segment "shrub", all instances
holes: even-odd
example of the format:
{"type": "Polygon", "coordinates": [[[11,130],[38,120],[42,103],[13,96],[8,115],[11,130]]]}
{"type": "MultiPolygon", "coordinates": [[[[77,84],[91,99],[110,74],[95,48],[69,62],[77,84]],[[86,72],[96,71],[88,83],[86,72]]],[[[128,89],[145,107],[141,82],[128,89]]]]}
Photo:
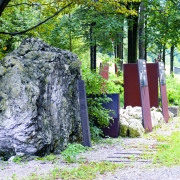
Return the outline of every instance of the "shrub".
{"type": "Polygon", "coordinates": [[[112,100],[105,95],[108,93],[119,93],[123,92],[123,89],[120,84],[115,84],[119,79],[114,77],[116,77],[117,76],[110,75],[110,77],[109,81],[106,80],[102,78],[102,76],[98,73],[89,70],[91,69],[87,67],[82,69],[83,71],[83,79],[85,80],[87,97],[88,111],[89,119],[90,123],[91,139],[93,140],[97,140],[102,133],[101,127],[108,127],[111,119],[110,113],[112,113],[112,111],[104,108],[102,104],[110,101],[112,100]]]}
{"type": "Polygon", "coordinates": [[[173,105],[180,106],[180,84],[179,82],[180,78],[177,76],[173,77],[175,76],[170,75],[169,76],[168,75],[166,79],[167,93],[168,103],[169,105],[173,105]]]}

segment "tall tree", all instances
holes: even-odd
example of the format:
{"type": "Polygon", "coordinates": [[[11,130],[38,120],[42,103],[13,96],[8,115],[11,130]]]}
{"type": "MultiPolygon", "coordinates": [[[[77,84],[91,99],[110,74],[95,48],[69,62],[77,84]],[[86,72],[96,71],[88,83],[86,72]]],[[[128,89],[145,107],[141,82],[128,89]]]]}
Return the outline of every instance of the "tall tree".
{"type": "Polygon", "coordinates": [[[173,73],[174,61],[174,46],[171,46],[170,57],[170,73],[173,73]]]}
{"type": "Polygon", "coordinates": [[[146,61],[146,51],[145,36],[145,6],[143,1],[140,6],[139,21],[139,59],[145,59],[146,61]]]}
{"type": "Polygon", "coordinates": [[[156,56],[160,55],[161,56],[164,63],[165,63],[165,50],[168,48],[172,47],[176,48],[179,43],[180,34],[179,31],[180,20],[179,16],[180,4],[178,1],[165,0],[161,1],[153,0],[144,0],[144,2],[146,2],[147,25],[147,32],[146,37],[147,37],[146,41],[148,42],[148,51],[155,52],[156,56]]]}
{"type": "MultiPolygon", "coordinates": [[[[128,16],[128,63],[135,63],[137,60],[137,54],[138,32],[138,15],[132,15],[128,16]]],[[[130,3],[129,5],[131,8],[136,9],[137,12],[139,10],[140,2],[137,3],[132,3],[134,4],[130,3]]]]}

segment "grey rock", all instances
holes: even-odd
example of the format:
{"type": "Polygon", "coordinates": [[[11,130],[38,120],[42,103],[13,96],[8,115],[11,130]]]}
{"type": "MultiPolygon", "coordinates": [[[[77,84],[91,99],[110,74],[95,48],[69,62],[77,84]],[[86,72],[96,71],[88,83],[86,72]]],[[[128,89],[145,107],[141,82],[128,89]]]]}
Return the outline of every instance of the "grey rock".
{"type": "Polygon", "coordinates": [[[128,136],[128,135],[129,131],[128,133],[129,128],[129,124],[126,120],[125,118],[121,118],[120,125],[120,136],[124,137],[128,136]]]}
{"type": "Polygon", "coordinates": [[[129,136],[133,138],[136,137],[141,137],[145,132],[144,128],[143,127],[141,122],[137,119],[130,119],[129,122],[129,136]]]}
{"type": "MultiPolygon", "coordinates": [[[[137,107],[127,106],[126,109],[121,109],[120,112],[120,135],[123,136],[127,136],[127,135],[131,137],[135,137],[142,136],[145,132],[145,131],[142,125],[143,124],[142,119],[142,111],[141,107],[135,106],[137,107]]],[[[162,110],[163,109],[159,108],[152,107],[151,110],[151,115],[152,127],[154,128],[163,124],[165,121],[162,114],[162,110]]]]}
{"type": "Polygon", "coordinates": [[[172,113],[174,114],[170,116],[173,117],[179,116],[179,110],[180,112],[179,108],[180,110],[179,106],[169,106],[168,109],[170,111],[170,115],[172,113]]]}
{"type": "Polygon", "coordinates": [[[50,46],[38,39],[32,38],[24,40],[18,49],[15,50],[4,58],[0,63],[0,146],[0,156],[10,157],[19,153],[23,153],[33,155],[43,155],[51,153],[49,152],[58,153],[65,149],[65,148],[69,142],[82,141],[81,123],[80,119],[79,110],[78,91],[77,82],[80,78],[80,64],[77,56],[68,51],[64,51],[50,46]]]}

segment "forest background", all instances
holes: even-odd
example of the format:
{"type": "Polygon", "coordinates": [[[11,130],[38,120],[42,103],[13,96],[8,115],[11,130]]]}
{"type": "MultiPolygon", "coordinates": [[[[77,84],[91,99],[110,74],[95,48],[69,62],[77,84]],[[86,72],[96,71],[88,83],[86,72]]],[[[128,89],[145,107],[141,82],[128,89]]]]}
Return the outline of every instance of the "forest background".
{"type": "MultiPolygon", "coordinates": [[[[180,97],[179,85],[173,75],[174,66],[180,66],[180,45],[179,41],[180,37],[180,2],[173,0],[5,0],[0,0],[0,59],[19,46],[23,39],[27,37],[36,37],[41,39],[54,47],[71,51],[77,54],[82,64],[83,78],[86,81],[87,94],[99,94],[103,92],[101,86],[104,80],[99,75],[99,63],[102,62],[112,64],[116,64],[120,72],[114,72],[110,74],[110,78],[104,91],[110,93],[115,92],[121,94],[120,106],[123,106],[123,80],[122,63],[136,63],[137,59],[144,59],[148,62],[162,61],[164,62],[167,74],[172,74],[167,79],[167,83],[173,83],[168,88],[168,99],[170,105],[179,105],[180,103],[177,97],[180,97]]],[[[105,110],[99,111],[102,102],[98,100],[94,105],[90,98],[88,102],[90,119],[98,116],[100,124],[107,125],[109,117],[104,115],[105,110]]]]}

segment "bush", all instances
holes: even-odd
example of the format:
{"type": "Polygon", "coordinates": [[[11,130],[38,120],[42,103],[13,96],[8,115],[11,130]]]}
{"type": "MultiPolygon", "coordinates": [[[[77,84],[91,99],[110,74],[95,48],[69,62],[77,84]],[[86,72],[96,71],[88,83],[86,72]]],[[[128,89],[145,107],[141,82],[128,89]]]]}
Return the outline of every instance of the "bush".
{"type": "Polygon", "coordinates": [[[180,82],[180,77],[176,76],[175,77],[171,75],[167,76],[166,80],[167,92],[168,104],[171,105],[180,106],[180,85],[179,80],[180,82]]]}
{"type": "MultiPolygon", "coordinates": [[[[105,95],[108,93],[118,93],[123,92],[123,87],[122,89],[120,85],[115,84],[115,82],[111,79],[115,79],[116,76],[109,76],[111,77],[109,81],[106,80],[102,78],[102,76],[98,73],[90,71],[89,67],[81,69],[83,70],[83,79],[85,80],[87,97],[88,111],[89,119],[90,123],[91,139],[94,140],[98,140],[98,139],[103,133],[101,129],[99,128],[104,127],[108,127],[111,119],[110,113],[112,113],[112,111],[104,108],[102,105],[104,103],[110,102],[112,98],[109,98],[105,95]]],[[[99,72],[98,69],[97,72],[99,72]]]]}

